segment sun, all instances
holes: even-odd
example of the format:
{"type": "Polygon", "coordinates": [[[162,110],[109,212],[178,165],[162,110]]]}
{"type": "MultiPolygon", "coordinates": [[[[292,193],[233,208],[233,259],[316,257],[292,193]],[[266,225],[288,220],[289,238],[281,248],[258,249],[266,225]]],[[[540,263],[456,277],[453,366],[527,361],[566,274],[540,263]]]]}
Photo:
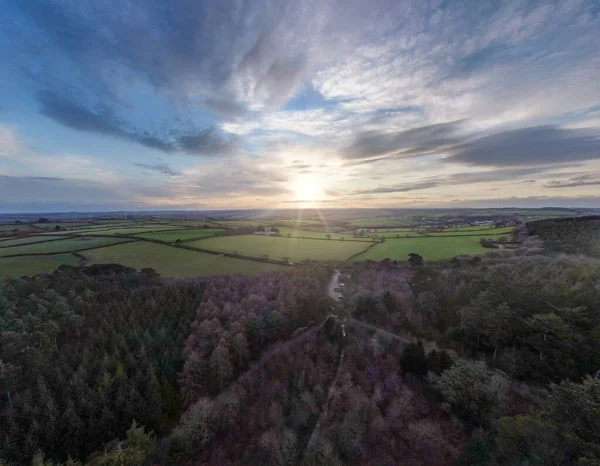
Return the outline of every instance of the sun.
{"type": "Polygon", "coordinates": [[[314,177],[303,177],[302,179],[298,179],[294,184],[293,189],[296,195],[296,201],[315,201],[319,199],[321,194],[322,188],[320,185],[319,180],[314,177]]]}

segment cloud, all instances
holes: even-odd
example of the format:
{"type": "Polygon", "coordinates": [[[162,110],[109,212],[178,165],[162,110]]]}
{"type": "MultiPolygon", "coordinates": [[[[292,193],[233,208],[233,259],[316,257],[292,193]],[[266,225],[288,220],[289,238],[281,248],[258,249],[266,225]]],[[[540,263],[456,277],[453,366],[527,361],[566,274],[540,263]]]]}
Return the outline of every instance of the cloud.
{"type": "Polygon", "coordinates": [[[533,166],[554,163],[561,163],[596,159],[600,159],[600,131],[592,129],[566,129],[554,126],[540,126],[499,132],[456,146],[451,150],[452,155],[446,160],[476,166],[493,166],[497,167],[520,166],[533,166]]]}
{"type": "Polygon", "coordinates": [[[425,126],[402,131],[387,133],[380,131],[370,131],[359,133],[351,144],[343,149],[340,154],[343,158],[352,160],[357,159],[371,159],[381,156],[407,156],[424,155],[437,152],[455,144],[460,141],[460,131],[464,124],[461,120],[454,122],[425,126]]]}
{"type": "Polygon", "coordinates": [[[546,188],[565,188],[574,187],[589,186],[600,185],[600,179],[588,174],[577,177],[573,177],[566,181],[558,181],[554,180],[542,185],[546,188]]]}
{"type": "MultiPolygon", "coordinates": [[[[209,127],[186,134],[182,134],[167,139],[133,128],[117,117],[113,111],[103,106],[93,109],[89,109],[69,98],[48,92],[43,92],[38,95],[38,101],[40,105],[40,112],[44,115],[63,125],[76,130],[96,133],[116,137],[141,144],[166,153],[181,152],[193,155],[204,155],[209,156],[230,155],[239,148],[238,140],[235,136],[226,134],[215,127],[209,127]]],[[[173,132],[185,130],[176,128],[173,132]]]]}
{"type": "Polygon", "coordinates": [[[196,133],[196,134],[181,136],[177,139],[177,143],[181,150],[189,154],[196,155],[232,155],[239,147],[237,137],[224,135],[221,131],[214,127],[208,127],[196,133]]]}
{"type": "Polygon", "coordinates": [[[248,108],[242,103],[226,99],[227,98],[206,98],[205,103],[210,109],[214,110],[217,114],[225,119],[237,119],[248,116],[249,112],[248,108]]]}
{"type": "Polygon", "coordinates": [[[408,183],[384,187],[380,187],[372,189],[358,190],[351,193],[353,195],[376,194],[382,194],[414,191],[427,189],[438,186],[441,182],[436,180],[432,180],[430,181],[424,181],[412,183],[408,183]]]}
{"type": "Polygon", "coordinates": [[[10,157],[16,153],[20,148],[20,144],[15,130],[8,126],[0,125],[0,157],[10,157]]]}
{"type": "Polygon", "coordinates": [[[350,195],[383,194],[424,190],[444,186],[463,186],[480,183],[501,182],[513,181],[520,178],[552,170],[553,166],[545,166],[541,167],[511,168],[474,172],[455,173],[450,175],[441,175],[431,176],[424,179],[413,182],[408,182],[368,189],[354,190],[350,195]]]}
{"type": "Polygon", "coordinates": [[[338,197],[342,195],[338,192],[330,189],[324,191],[327,196],[334,197],[338,197]]]}
{"type": "Polygon", "coordinates": [[[508,208],[515,207],[530,208],[551,207],[574,208],[597,208],[600,204],[600,196],[522,196],[524,197],[512,196],[514,197],[473,199],[474,198],[456,199],[448,203],[455,207],[480,208],[489,207],[508,208]]]}
{"type": "Polygon", "coordinates": [[[163,174],[171,176],[180,176],[181,172],[172,169],[168,164],[161,160],[154,164],[134,163],[134,165],[143,168],[150,170],[156,171],[163,174]]]}

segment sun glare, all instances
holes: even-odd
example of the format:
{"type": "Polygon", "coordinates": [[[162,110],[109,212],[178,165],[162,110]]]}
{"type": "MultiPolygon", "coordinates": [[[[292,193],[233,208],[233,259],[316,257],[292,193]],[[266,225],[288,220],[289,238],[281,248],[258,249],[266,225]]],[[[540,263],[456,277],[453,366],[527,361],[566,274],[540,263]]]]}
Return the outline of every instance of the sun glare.
{"type": "Polygon", "coordinates": [[[296,195],[296,200],[301,201],[314,201],[320,199],[321,190],[321,186],[319,185],[319,181],[315,178],[304,178],[297,181],[294,186],[294,190],[296,195]]]}

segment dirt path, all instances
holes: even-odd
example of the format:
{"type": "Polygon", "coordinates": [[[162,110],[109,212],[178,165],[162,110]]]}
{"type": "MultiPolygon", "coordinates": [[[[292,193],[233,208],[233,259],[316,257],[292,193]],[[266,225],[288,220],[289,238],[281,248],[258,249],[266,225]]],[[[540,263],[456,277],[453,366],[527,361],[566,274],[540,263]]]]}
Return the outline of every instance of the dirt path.
{"type": "Polygon", "coordinates": [[[339,293],[335,292],[335,288],[337,288],[339,284],[340,271],[334,268],[334,272],[329,284],[327,294],[337,302],[340,295],[339,293]]]}

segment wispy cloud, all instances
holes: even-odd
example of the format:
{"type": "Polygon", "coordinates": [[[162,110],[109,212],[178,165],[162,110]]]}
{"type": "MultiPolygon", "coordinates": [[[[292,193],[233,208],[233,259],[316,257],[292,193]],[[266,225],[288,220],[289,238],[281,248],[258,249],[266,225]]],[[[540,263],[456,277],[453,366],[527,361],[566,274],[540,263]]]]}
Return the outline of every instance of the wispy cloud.
{"type": "Polygon", "coordinates": [[[600,158],[600,130],[582,129],[565,129],[553,126],[542,126],[505,131],[480,138],[457,146],[452,149],[451,161],[480,166],[495,166],[499,167],[514,166],[528,166],[596,159],[600,158]]]}
{"type": "Polygon", "coordinates": [[[178,176],[182,173],[178,171],[171,168],[168,164],[161,160],[156,163],[152,164],[138,163],[134,163],[135,166],[149,170],[155,171],[166,175],[173,176],[178,176]]]}
{"type": "Polygon", "coordinates": [[[582,175],[584,176],[575,177],[571,178],[566,181],[558,181],[554,180],[542,185],[546,188],[568,188],[586,186],[591,186],[600,185],[600,178],[596,176],[590,175],[582,175]]]}

